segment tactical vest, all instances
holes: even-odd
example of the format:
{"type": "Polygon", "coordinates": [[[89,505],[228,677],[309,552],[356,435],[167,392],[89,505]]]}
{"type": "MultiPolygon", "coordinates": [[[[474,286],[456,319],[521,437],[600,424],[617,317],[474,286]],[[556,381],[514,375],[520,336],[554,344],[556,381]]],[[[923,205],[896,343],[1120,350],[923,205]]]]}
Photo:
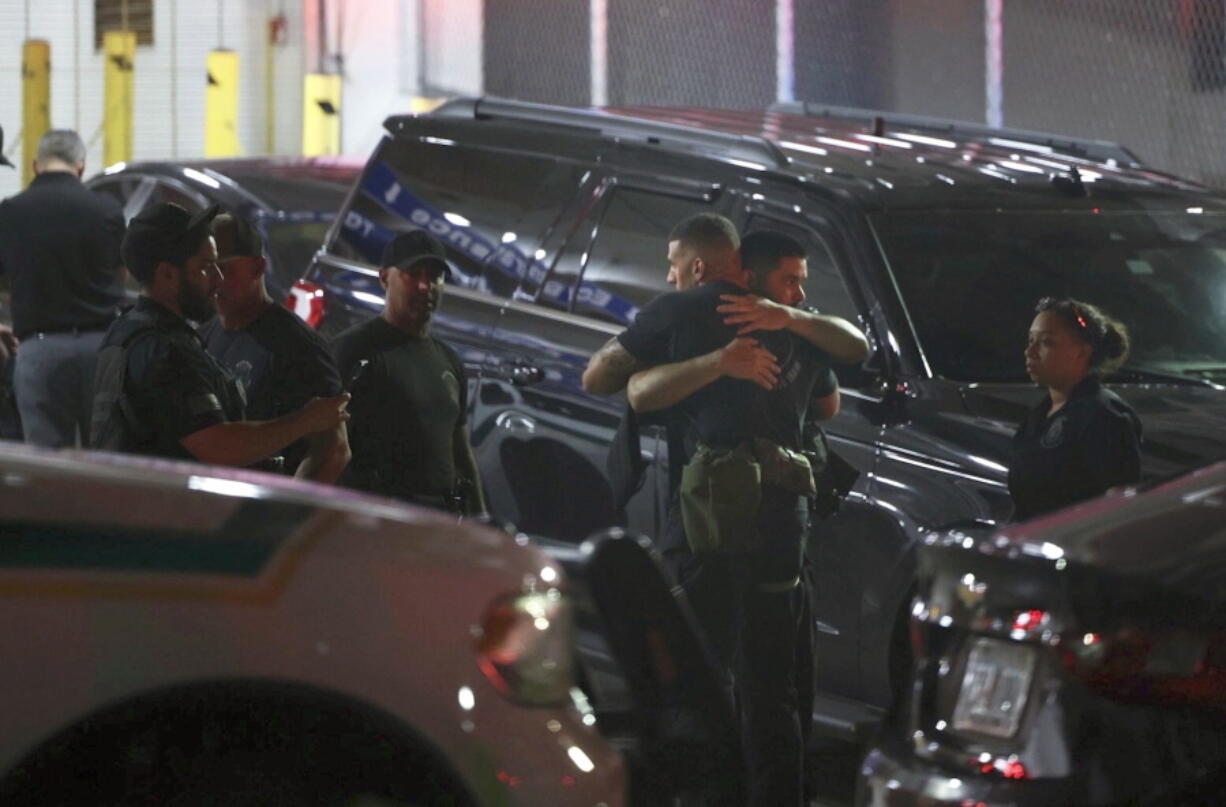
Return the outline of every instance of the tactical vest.
{"type": "Polygon", "coordinates": [[[126,391],[128,360],[130,346],[140,337],[158,331],[158,323],[152,315],[138,310],[132,310],[113,325],[106,335],[98,356],[90,431],[92,448],[131,453],[151,444],[153,436],[147,424],[142,423],[126,391]]]}

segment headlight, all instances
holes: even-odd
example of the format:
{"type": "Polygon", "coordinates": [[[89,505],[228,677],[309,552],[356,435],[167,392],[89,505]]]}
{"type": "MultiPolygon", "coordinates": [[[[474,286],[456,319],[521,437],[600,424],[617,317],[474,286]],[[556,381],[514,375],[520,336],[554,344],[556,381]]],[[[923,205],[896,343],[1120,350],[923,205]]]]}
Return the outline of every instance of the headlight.
{"type": "Polygon", "coordinates": [[[544,592],[508,596],[494,602],[484,616],[477,646],[479,666],[486,677],[499,691],[516,701],[528,705],[554,705],[567,702],[573,682],[573,623],[571,603],[557,588],[544,592]]]}

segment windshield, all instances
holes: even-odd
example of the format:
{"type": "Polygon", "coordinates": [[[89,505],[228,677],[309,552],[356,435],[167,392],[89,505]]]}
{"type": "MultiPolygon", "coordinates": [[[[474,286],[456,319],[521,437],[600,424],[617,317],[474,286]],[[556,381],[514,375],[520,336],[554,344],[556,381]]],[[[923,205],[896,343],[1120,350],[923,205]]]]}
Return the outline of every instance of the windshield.
{"type": "Polygon", "coordinates": [[[1169,373],[1182,378],[1220,380],[1226,372],[1226,216],[1191,208],[1187,212],[1103,211],[1022,212],[910,211],[880,213],[872,219],[928,362],[936,375],[967,381],[1026,381],[1022,355],[1036,302],[1043,296],[1070,296],[1096,305],[1129,327],[1133,346],[1128,365],[1135,372],[1169,373]]]}

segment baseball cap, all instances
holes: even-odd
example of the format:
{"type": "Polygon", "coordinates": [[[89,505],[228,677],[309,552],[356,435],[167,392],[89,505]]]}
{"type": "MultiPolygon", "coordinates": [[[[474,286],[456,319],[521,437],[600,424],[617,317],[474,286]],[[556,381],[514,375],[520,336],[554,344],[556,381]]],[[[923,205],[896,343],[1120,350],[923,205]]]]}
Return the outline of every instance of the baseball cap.
{"type": "Polygon", "coordinates": [[[148,206],[130,221],[122,243],[122,257],[129,268],[153,262],[167,261],[180,266],[199,249],[204,238],[209,235],[209,225],[218,214],[219,208],[213,205],[194,215],[180,205],[168,201],[148,206]]]}
{"type": "Polygon", "coordinates": [[[384,248],[380,262],[380,267],[392,267],[405,270],[411,269],[417,264],[429,261],[437,266],[444,276],[450,276],[450,270],[446,260],[446,250],[438,240],[424,230],[416,229],[397,234],[384,248]]]}
{"type": "Polygon", "coordinates": [[[211,230],[216,242],[219,260],[235,256],[263,257],[263,240],[259,233],[246,218],[240,217],[227,212],[219,215],[213,220],[211,230]]]}
{"type": "Polygon", "coordinates": [[[3,143],[4,139],[2,126],[0,128],[0,165],[6,165],[4,166],[14,167],[13,163],[3,154],[3,143]]]}

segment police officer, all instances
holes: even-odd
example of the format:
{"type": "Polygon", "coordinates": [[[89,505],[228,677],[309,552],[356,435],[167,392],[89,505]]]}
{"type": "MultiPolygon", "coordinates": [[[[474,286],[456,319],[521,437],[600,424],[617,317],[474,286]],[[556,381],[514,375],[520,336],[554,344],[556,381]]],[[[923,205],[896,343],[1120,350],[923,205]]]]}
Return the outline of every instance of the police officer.
{"type": "Polygon", "coordinates": [[[1025,353],[1025,365],[1030,378],[1048,390],[1014,435],[1014,457],[1007,482],[1015,505],[1014,519],[1023,520],[1098,496],[1111,488],[1140,481],[1141,422],[1133,409],[1100,382],[1100,377],[1123,364],[1129,352],[1129,336],[1124,326],[1091,304],[1076,300],[1047,297],[1038,302],[1025,353]]]}
{"type": "MultiPolygon", "coordinates": [[[[752,451],[761,464],[765,481],[760,489],[720,491],[728,501],[711,504],[710,519],[717,525],[748,510],[748,529],[757,539],[732,549],[700,545],[691,521],[682,530],[674,503],[666,533],[696,549],[673,566],[717,652],[728,665],[735,659],[745,736],[751,805],[800,805],[803,744],[798,704],[808,630],[805,592],[798,584],[807,523],[807,502],[795,470],[804,416],[811,401],[824,396],[818,386],[829,378],[829,356],[792,330],[810,328],[811,315],[769,301],[747,300],[740,268],[735,266],[722,277],[658,299],[643,309],[635,323],[593,358],[584,380],[602,388],[614,385],[626,366],[656,367],[632,379],[631,403],[643,410],[672,406],[674,423],[684,423],[684,452],[670,455],[670,463],[686,463],[685,475],[710,456],[713,464],[730,462],[738,452],[752,451]],[[737,329],[778,316],[775,329],[754,325],[761,333],[754,339],[737,336],[737,329]],[[737,308],[722,315],[718,308],[734,302],[737,308]],[[723,316],[748,319],[729,326],[723,316]]],[[[764,279],[782,270],[790,282],[804,282],[804,251],[792,238],[774,232],[748,235],[741,246],[744,268],[764,279]]],[[[841,351],[850,333],[840,325],[832,346],[841,351]]],[[[862,359],[867,345],[860,334],[855,359],[862,359]]]]}
{"type": "Polygon", "coordinates": [[[431,320],[441,301],[445,277],[449,272],[444,247],[424,230],[415,230],[395,235],[382,253],[379,277],[386,296],[382,314],[345,330],[334,339],[332,346],[342,378],[349,379],[354,399],[349,435],[352,458],[341,484],[376,493],[403,498],[424,505],[473,515],[485,510],[482,486],[467,432],[467,385],[462,362],[453,349],[430,334],[431,320]]]}
{"type": "Polygon", "coordinates": [[[170,458],[193,459],[212,464],[246,466],[268,458],[304,436],[333,429],[347,418],[348,395],[313,399],[303,409],[268,421],[243,421],[242,387],[207,353],[190,321],[207,321],[215,312],[214,299],[221,281],[215,244],[208,227],[218,211],[215,206],[196,215],[173,203],[158,203],[132,219],[121,248],[126,267],[143,288],[136,305],[113,324],[104,338],[96,377],[91,438],[95,447],[170,458]]]}
{"type": "MultiPolygon", "coordinates": [[[[245,386],[247,417],[258,420],[272,420],[301,408],[313,397],[334,397],[342,392],[340,377],[326,342],[291,311],[275,303],[266,289],[262,238],[247,220],[224,213],[215,218],[212,227],[222,279],[217,296],[218,316],[201,326],[200,333],[207,351],[245,386]]],[[[339,423],[333,431],[319,433],[288,447],[275,470],[322,482],[335,482],[350,459],[345,426],[339,423]]]]}

